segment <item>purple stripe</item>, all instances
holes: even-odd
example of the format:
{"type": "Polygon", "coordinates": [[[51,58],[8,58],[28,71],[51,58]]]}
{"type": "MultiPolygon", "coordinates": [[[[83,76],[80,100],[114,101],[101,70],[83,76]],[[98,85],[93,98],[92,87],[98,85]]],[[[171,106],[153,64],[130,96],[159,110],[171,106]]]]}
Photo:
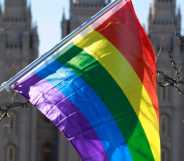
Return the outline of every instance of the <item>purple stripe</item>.
{"type": "Polygon", "coordinates": [[[64,132],[65,135],[71,142],[79,153],[83,161],[108,161],[107,157],[102,144],[100,140],[97,136],[94,130],[88,122],[73,104],[70,103],[64,95],[63,95],[56,89],[46,81],[42,80],[35,75],[24,81],[15,87],[16,90],[27,98],[28,98],[30,102],[34,105],[49,119],[50,119],[59,130],[64,132]]]}

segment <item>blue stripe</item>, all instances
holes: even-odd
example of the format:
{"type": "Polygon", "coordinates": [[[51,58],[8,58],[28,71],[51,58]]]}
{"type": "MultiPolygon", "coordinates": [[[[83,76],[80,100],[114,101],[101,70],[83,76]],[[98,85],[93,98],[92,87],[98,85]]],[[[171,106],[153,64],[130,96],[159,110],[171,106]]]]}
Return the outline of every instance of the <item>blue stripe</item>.
{"type": "Polygon", "coordinates": [[[56,62],[52,62],[52,65],[45,66],[45,68],[39,71],[37,75],[43,79],[44,78],[57,89],[67,97],[70,102],[76,106],[90,123],[95,130],[102,143],[110,161],[121,161],[119,160],[128,161],[132,161],[132,159],[127,146],[123,137],[111,114],[108,110],[106,106],[101,100],[95,93],[93,89],[91,88],[80,78],[70,69],[63,66],[58,62],[54,61],[56,62]],[[48,73],[54,73],[48,76],[48,73]]]}

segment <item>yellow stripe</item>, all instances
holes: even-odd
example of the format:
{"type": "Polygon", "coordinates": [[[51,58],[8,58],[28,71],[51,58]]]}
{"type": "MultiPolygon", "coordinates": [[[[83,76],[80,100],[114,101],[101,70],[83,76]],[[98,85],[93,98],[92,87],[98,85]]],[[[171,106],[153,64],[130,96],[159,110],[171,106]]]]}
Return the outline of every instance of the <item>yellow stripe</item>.
{"type": "Polygon", "coordinates": [[[128,62],[116,48],[104,37],[99,33],[93,30],[88,33],[89,34],[83,35],[79,35],[73,40],[73,44],[84,50],[92,56],[108,71],[124,92],[138,117],[145,132],[152,151],[155,159],[155,161],[160,161],[160,147],[159,126],[159,122],[151,100],[145,88],[130,64],[128,62]]]}

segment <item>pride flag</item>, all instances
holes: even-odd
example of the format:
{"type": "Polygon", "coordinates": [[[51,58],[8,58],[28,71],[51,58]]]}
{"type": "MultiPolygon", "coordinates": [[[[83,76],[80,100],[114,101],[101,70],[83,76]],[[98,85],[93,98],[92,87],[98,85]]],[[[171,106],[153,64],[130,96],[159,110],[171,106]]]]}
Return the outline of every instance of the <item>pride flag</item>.
{"type": "Polygon", "coordinates": [[[83,161],[160,161],[159,113],[156,89],[156,68],[154,52],[148,39],[135,14],[132,4],[130,0],[122,0],[118,5],[112,8],[90,26],[67,43],[51,56],[20,79],[14,85],[14,90],[24,96],[48,118],[60,130],[73,145],[78,152],[83,161]]]}

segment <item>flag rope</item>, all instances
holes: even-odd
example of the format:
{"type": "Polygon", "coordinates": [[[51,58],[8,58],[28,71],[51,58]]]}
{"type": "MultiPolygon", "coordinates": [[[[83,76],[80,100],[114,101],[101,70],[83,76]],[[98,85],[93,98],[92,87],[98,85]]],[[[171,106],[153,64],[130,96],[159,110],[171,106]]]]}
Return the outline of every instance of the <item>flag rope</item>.
{"type": "Polygon", "coordinates": [[[19,79],[23,76],[28,72],[32,70],[33,68],[41,63],[50,56],[54,53],[65,44],[82,31],[87,27],[89,26],[99,18],[103,15],[109,10],[119,4],[122,0],[116,0],[110,3],[96,14],[90,18],[88,19],[72,32],[67,36],[63,39],[62,38],[61,42],[60,42],[47,52],[41,56],[39,57],[35,60],[20,71],[12,77],[9,80],[2,83],[1,84],[0,88],[0,92],[5,91],[3,90],[9,91],[11,86],[12,85],[19,79]]]}

